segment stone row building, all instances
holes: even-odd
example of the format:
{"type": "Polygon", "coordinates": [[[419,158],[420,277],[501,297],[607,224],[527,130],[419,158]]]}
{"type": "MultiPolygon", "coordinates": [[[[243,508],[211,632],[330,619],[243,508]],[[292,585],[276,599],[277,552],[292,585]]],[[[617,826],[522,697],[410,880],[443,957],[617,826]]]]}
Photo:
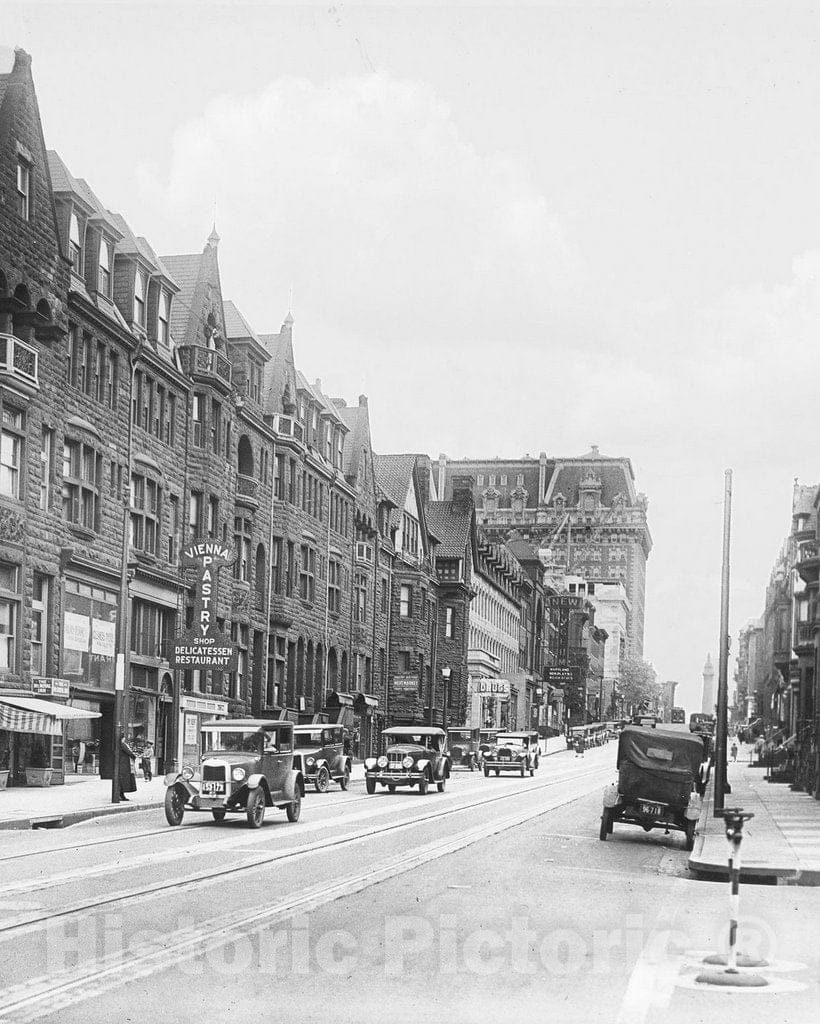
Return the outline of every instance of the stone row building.
{"type": "MultiPolygon", "coordinates": [[[[297,370],[291,315],[277,333],[258,333],[220,286],[219,237],[214,229],[200,253],[161,256],[44,142],[28,54],[17,50],[13,69],[0,79],[0,770],[12,784],[24,782],[26,769],[44,761],[59,783],[77,748],[87,770],[108,774],[118,729],[138,746],[151,740],[160,770],[196,757],[201,720],[221,716],[287,716],[296,721],[342,721],[359,756],[377,749],[384,725],[407,722],[558,728],[563,717],[560,691],[544,678],[553,657],[543,555],[531,529],[511,536],[488,520],[483,472],[419,454],[381,455],[373,451],[367,397],[349,405],[297,370]],[[194,624],[195,572],[186,553],[194,542],[209,542],[232,552],[208,595],[214,622],[236,651],[231,670],[175,666],[174,641],[194,624]]],[[[622,644],[641,647],[644,564],[649,545],[644,500],[634,494],[629,462],[596,457],[548,463],[565,496],[538,494],[546,527],[579,529],[591,565],[595,544],[608,545],[609,567],[636,594],[624,603],[622,644]]]]}
{"type": "Polygon", "coordinates": [[[818,652],[820,648],[818,589],[820,585],[820,537],[818,533],[818,509],[820,505],[820,488],[816,485],[801,485],[795,481],[793,490],[791,527],[773,566],[766,589],[762,617],[749,622],[740,633],[734,681],[735,687],[731,709],[735,723],[746,727],[752,736],[762,736],[774,746],[784,748],[793,773],[793,785],[820,797],[820,729],[818,683],[818,652]]]}

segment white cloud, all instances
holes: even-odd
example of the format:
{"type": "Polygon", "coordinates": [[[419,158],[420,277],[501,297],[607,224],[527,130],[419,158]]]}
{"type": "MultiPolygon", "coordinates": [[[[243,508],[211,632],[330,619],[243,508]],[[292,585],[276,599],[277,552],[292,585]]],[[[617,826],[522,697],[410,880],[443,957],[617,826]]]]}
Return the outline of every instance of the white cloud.
{"type": "Polygon", "coordinates": [[[168,174],[152,166],[142,167],[141,187],[177,246],[196,222],[203,225],[214,197],[218,203],[218,226],[224,240],[220,261],[227,290],[261,330],[277,325],[289,284],[295,289],[297,312],[304,309],[314,324],[324,319],[340,336],[351,330],[390,345],[397,324],[457,324],[467,335],[485,322],[500,323],[510,308],[525,309],[536,320],[578,275],[578,262],[566,242],[547,201],[518,164],[494,151],[489,137],[482,153],[462,137],[450,110],[427,84],[399,80],[382,72],[364,77],[347,77],[323,86],[292,77],[276,79],[254,96],[222,96],[176,132],[168,174]]]}

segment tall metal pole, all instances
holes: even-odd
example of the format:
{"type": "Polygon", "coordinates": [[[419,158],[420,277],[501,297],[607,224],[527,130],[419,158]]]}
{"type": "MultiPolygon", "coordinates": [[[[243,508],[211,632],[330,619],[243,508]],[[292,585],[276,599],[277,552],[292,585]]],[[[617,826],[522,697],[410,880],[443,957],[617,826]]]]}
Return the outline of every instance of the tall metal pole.
{"type": "Polygon", "coordinates": [[[714,795],[713,810],[715,816],[720,816],[724,807],[727,768],[726,759],[727,741],[728,667],[729,641],[728,630],[729,608],[730,546],[732,475],[731,469],[726,469],[725,475],[722,582],[721,589],[721,607],[717,709],[717,717],[715,735],[714,795]]]}

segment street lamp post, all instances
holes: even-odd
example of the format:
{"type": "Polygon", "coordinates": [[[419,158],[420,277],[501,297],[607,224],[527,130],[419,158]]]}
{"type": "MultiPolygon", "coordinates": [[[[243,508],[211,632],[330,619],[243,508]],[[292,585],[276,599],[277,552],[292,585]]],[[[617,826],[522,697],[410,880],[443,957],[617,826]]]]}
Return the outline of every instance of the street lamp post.
{"type": "Polygon", "coordinates": [[[112,779],[111,802],[115,804],[120,802],[121,783],[119,767],[120,761],[120,735],[125,732],[124,723],[127,715],[128,699],[128,681],[130,658],[130,572],[128,563],[130,543],[130,499],[133,421],[133,398],[135,373],[141,350],[141,342],[130,355],[130,387],[128,407],[126,470],[121,493],[123,512],[121,539],[121,564],[119,602],[119,614],[117,624],[117,652],[115,666],[115,694],[112,745],[112,779]]]}

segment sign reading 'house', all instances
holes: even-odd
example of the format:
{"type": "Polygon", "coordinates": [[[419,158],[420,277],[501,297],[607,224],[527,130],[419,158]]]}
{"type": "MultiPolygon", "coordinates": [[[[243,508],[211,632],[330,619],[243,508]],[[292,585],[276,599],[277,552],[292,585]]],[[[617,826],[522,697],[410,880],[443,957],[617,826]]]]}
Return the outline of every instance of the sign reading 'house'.
{"type": "Polygon", "coordinates": [[[237,649],[230,639],[217,626],[218,591],[219,571],[222,566],[232,564],[234,556],[229,548],[214,541],[207,540],[193,543],[183,550],[183,564],[196,568],[195,592],[193,614],[193,626],[184,633],[175,638],[171,660],[174,668],[226,671],[236,671],[238,658],[237,649]]]}

